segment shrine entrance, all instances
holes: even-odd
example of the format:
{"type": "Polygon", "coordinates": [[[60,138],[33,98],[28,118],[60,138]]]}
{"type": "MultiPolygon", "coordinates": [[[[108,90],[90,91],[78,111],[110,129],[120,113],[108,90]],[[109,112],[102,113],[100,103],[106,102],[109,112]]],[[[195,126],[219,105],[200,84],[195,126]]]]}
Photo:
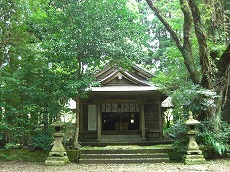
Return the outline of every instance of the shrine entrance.
{"type": "Polygon", "coordinates": [[[139,130],[139,113],[137,112],[115,112],[111,113],[105,112],[103,113],[102,114],[102,131],[111,131],[114,133],[127,133],[127,131],[132,130],[139,130]]]}
{"type": "Polygon", "coordinates": [[[102,104],[102,129],[102,133],[105,134],[125,134],[129,133],[129,131],[139,130],[139,105],[138,103],[130,102],[123,103],[119,102],[114,102],[112,103],[108,103],[102,104]]]}

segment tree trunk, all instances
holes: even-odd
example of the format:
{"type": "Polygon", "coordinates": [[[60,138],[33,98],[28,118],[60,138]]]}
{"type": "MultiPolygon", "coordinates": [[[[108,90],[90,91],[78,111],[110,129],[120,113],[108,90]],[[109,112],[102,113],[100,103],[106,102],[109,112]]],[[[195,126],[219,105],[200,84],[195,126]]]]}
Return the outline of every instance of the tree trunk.
{"type": "Polygon", "coordinates": [[[199,52],[200,62],[202,70],[202,80],[201,85],[211,91],[217,92],[217,96],[213,98],[214,104],[213,106],[207,108],[202,115],[204,115],[200,118],[208,118],[213,124],[213,130],[214,132],[218,132],[221,127],[221,116],[222,108],[224,103],[223,99],[224,97],[224,93],[226,93],[228,85],[228,81],[229,61],[230,56],[229,51],[229,45],[221,57],[219,61],[219,63],[215,63],[216,58],[211,59],[209,53],[208,49],[207,40],[204,29],[201,19],[200,14],[200,12],[196,3],[194,0],[188,0],[190,8],[192,13],[195,31],[199,46],[199,52]],[[218,70],[214,71],[215,68],[218,68],[218,70]]]}
{"type": "Polygon", "coordinates": [[[195,31],[196,36],[198,41],[199,47],[199,52],[200,62],[202,73],[202,80],[201,84],[203,87],[208,89],[211,90],[213,89],[213,85],[214,73],[212,70],[211,62],[209,57],[209,53],[207,44],[207,40],[203,25],[201,19],[200,12],[197,5],[194,0],[188,0],[190,8],[192,13],[195,31]]]}
{"type": "Polygon", "coordinates": [[[72,143],[72,146],[71,147],[75,149],[79,149],[79,145],[80,147],[79,142],[79,125],[80,117],[79,119],[80,113],[80,99],[78,96],[75,101],[76,101],[76,109],[75,114],[76,112],[75,116],[76,122],[75,121],[74,131],[72,143]]]}
{"type": "MultiPolygon", "coordinates": [[[[218,71],[216,78],[218,78],[218,81],[215,87],[215,91],[217,92],[217,100],[215,101],[216,105],[216,108],[211,117],[212,122],[213,120],[214,129],[218,129],[218,127],[221,127],[221,119],[222,109],[224,108],[227,98],[229,83],[229,79],[230,61],[230,42],[219,60],[217,65],[218,71]]],[[[217,132],[219,131],[217,130],[216,130],[217,132]]]]}
{"type": "Polygon", "coordinates": [[[184,64],[185,64],[189,74],[190,74],[191,79],[195,85],[200,83],[200,77],[201,79],[200,73],[194,61],[193,53],[192,48],[191,38],[192,22],[193,22],[192,18],[192,14],[187,1],[185,0],[180,0],[180,3],[181,9],[184,15],[183,35],[183,46],[180,51],[184,59],[184,64]]]}
{"type": "MultiPolygon", "coordinates": [[[[78,88],[77,93],[78,94],[76,100],[75,98],[76,106],[76,116],[75,118],[76,120],[74,128],[74,134],[73,139],[72,148],[77,149],[79,149],[80,146],[79,141],[79,131],[80,125],[79,127],[80,121],[80,95],[79,95],[81,91],[81,88],[78,88]]],[[[76,70],[77,76],[77,80],[82,80],[83,70],[83,66],[81,61],[84,56],[84,52],[82,52],[78,55],[77,59],[78,65],[76,68],[78,69],[76,70]]]]}
{"type": "Polygon", "coordinates": [[[176,33],[172,28],[168,22],[162,17],[159,11],[154,5],[152,2],[152,0],[146,0],[146,1],[151,9],[158,18],[162,23],[170,34],[176,44],[176,45],[180,51],[184,59],[184,64],[185,64],[190,75],[192,81],[196,84],[200,83],[200,73],[194,61],[193,55],[192,52],[190,36],[191,34],[191,28],[192,18],[191,13],[189,10],[188,3],[184,0],[180,0],[181,6],[181,8],[184,14],[184,41],[183,45],[181,45],[180,40],[176,33]]]}

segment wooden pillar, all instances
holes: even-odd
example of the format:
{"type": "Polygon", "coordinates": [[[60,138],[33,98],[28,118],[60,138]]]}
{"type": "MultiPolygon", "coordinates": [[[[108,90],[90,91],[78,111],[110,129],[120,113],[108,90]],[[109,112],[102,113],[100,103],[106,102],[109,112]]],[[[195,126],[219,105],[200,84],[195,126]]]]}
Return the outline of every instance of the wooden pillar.
{"type": "Polygon", "coordinates": [[[97,121],[98,119],[97,124],[97,140],[100,141],[102,136],[102,114],[101,103],[98,103],[97,106],[97,121]]]}
{"type": "Polygon", "coordinates": [[[158,113],[159,117],[159,125],[160,135],[160,139],[164,138],[163,137],[163,128],[162,115],[161,106],[161,102],[159,101],[157,101],[158,105],[158,109],[159,107],[158,111],[159,115],[158,113]]]}
{"type": "Polygon", "coordinates": [[[141,116],[141,132],[142,140],[146,140],[145,135],[145,122],[144,109],[144,104],[145,103],[141,102],[141,109],[140,107],[141,112],[140,110],[141,116]]]}
{"type": "Polygon", "coordinates": [[[83,105],[81,102],[80,107],[80,116],[79,120],[80,124],[79,131],[79,136],[80,140],[81,140],[83,129],[83,105]]]}

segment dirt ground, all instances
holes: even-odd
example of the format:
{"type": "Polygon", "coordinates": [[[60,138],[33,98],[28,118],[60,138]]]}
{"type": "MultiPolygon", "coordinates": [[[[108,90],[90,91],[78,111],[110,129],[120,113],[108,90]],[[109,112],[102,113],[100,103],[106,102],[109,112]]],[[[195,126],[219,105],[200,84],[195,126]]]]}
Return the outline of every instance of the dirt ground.
{"type": "Polygon", "coordinates": [[[91,165],[76,164],[72,163],[65,166],[57,167],[56,165],[55,167],[51,166],[47,166],[43,163],[33,163],[16,161],[6,162],[0,162],[0,172],[230,172],[230,159],[220,159],[222,160],[209,161],[205,164],[201,165],[185,165],[181,163],[168,163],[146,164],[89,164],[91,165]]]}

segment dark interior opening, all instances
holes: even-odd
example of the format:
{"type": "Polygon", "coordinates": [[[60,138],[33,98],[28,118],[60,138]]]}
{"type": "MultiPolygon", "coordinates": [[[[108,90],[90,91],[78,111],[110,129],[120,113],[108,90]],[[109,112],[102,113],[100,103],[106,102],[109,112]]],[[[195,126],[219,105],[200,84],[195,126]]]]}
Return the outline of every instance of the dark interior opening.
{"type": "Polygon", "coordinates": [[[113,130],[120,131],[135,130],[139,130],[139,113],[137,112],[106,112],[102,113],[102,128],[104,131],[113,130]]]}

